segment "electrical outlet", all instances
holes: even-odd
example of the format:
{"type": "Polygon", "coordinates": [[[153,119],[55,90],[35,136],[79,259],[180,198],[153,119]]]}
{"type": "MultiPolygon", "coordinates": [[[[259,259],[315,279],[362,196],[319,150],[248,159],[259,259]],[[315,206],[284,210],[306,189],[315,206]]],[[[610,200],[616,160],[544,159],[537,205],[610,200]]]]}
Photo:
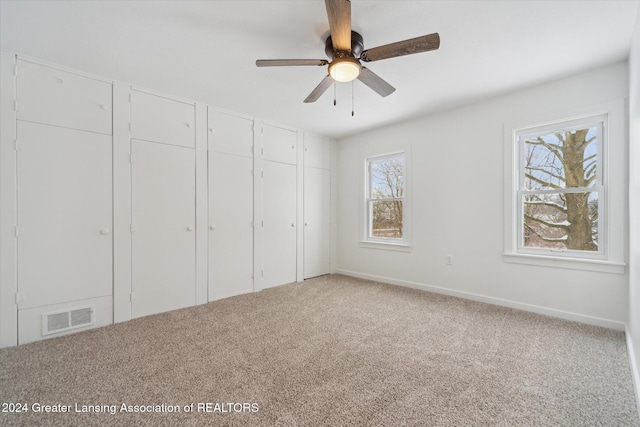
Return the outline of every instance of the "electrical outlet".
{"type": "Polygon", "coordinates": [[[453,255],[446,255],[446,265],[453,265],[453,255]]]}

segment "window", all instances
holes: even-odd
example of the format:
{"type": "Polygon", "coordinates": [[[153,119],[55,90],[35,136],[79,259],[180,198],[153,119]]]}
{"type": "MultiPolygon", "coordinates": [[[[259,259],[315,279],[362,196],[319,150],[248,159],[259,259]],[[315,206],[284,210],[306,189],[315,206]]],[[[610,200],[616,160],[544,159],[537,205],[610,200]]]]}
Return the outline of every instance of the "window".
{"type": "Polygon", "coordinates": [[[504,262],[620,274],[625,274],[626,266],[628,230],[626,215],[627,185],[627,119],[624,99],[589,106],[580,106],[571,110],[574,116],[560,121],[553,112],[542,111],[537,114],[537,125],[504,123],[504,262]]]}
{"type": "Polygon", "coordinates": [[[603,170],[603,156],[605,144],[605,126],[606,116],[595,116],[555,124],[520,130],[515,134],[518,154],[518,181],[515,197],[518,208],[516,225],[518,252],[584,258],[604,258],[606,245],[604,225],[606,188],[603,170]]]}
{"type": "Polygon", "coordinates": [[[367,171],[366,188],[366,222],[367,226],[366,235],[366,240],[370,242],[395,243],[406,243],[406,205],[405,201],[406,191],[406,158],[404,153],[399,153],[377,157],[371,157],[366,160],[367,171]]]}

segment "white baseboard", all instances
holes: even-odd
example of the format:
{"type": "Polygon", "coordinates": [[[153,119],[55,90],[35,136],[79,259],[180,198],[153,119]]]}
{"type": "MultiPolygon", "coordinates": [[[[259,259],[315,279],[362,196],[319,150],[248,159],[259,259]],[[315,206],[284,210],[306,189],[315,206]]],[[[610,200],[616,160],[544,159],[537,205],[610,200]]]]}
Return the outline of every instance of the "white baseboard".
{"type": "Polygon", "coordinates": [[[630,332],[626,324],[625,332],[628,355],[632,377],[633,385],[636,401],[636,406],[638,414],[640,418],[640,377],[638,369],[638,365],[636,363],[635,352],[630,332]]]}
{"type": "Polygon", "coordinates": [[[421,283],[362,273],[338,268],[335,273],[389,284],[417,289],[461,298],[501,306],[512,308],[535,313],[607,328],[621,331],[625,331],[625,323],[597,317],[539,306],[498,298],[436,286],[427,285],[421,283]]]}

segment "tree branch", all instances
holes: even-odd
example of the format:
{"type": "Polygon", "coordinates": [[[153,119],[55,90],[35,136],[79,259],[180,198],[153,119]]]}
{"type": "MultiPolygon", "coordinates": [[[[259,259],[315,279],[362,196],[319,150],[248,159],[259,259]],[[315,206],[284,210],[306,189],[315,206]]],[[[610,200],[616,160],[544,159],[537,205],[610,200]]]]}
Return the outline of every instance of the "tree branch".
{"type": "Polygon", "coordinates": [[[551,202],[537,200],[539,201],[525,201],[524,203],[528,205],[542,205],[552,207],[557,209],[563,212],[566,212],[567,208],[564,206],[551,202]]]}
{"type": "Polygon", "coordinates": [[[526,218],[537,222],[552,228],[559,228],[564,230],[568,230],[569,229],[569,225],[564,223],[551,223],[541,219],[531,216],[527,214],[524,214],[525,219],[526,218]]]}
{"type": "Polygon", "coordinates": [[[542,168],[527,166],[526,165],[525,169],[542,172],[552,177],[562,181],[564,182],[565,180],[565,178],[561,176],[554,174],[542,168]]]}
{"type": "Polygon", "coordinates": [[[526,173],[525,172],[525,177],[526,177],[540,184],[547,186],[551,188],[558,189],[563,188],[559,186],[540,179],[530,174],[526,173]]]}
{"type": "Polygon", "coordinates": [[[526,224],[525,223],[525,228],[532,232],[543,241],[552,242],[563,242],[567,240],[567,235],[564,236],[559,238],[551,238],[543,236],[530,226],[526,224]]]}
{"type": "Polygon", "coordinates": [[[550,151],[562,162],[563,158],[561,151],[562,151],[562,147],[557,145],[546,143],[541,137],[537,137],[538,142],[528,141],[526,142],[533,145],[541,145],[545,147],[550,151]]]}

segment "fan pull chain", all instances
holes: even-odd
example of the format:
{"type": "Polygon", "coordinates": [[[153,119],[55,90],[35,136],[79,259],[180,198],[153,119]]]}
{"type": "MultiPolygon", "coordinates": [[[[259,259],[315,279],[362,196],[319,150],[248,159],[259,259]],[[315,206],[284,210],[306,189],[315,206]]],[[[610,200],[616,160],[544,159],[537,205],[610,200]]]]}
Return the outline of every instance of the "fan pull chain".
{"type": "Polygon", "coordinates": [[[352,117],[354,116],[355,112],[355,80],[353,80],[352,83],[352,111],[351,113],[352,117]]]}
{"type": "Polygon", "coordinates": [[[336,85],[335,81],[333,85],[334,89],[334,97],[333,104],[335,107],[337,103],[336,100],[336,85]]]}

